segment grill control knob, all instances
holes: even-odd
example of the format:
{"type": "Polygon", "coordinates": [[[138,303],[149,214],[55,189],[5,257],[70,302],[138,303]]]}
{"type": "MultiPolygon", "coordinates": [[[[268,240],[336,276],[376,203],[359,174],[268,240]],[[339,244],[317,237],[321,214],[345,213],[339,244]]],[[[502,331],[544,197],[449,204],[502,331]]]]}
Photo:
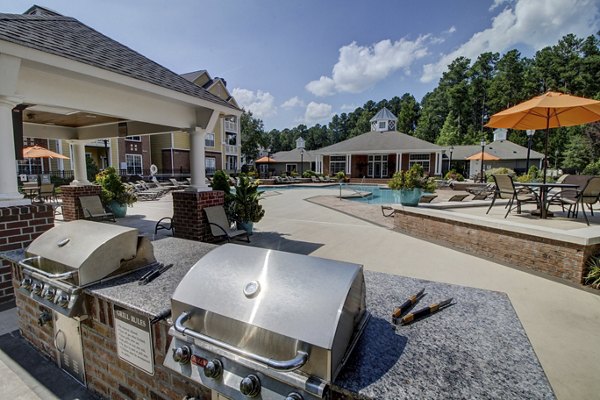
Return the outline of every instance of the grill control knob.
{"type": "Polygon", "coordinates": [[[42,292],[43,288],[43,284],[39,282],[37,282],[33,284],[32,288],[32,292],[37,295],[40,295],[42,292]]]}
{"type": "Polygon", "coordinates": [[[223,369],[223,367],[221,361],[217,359],[213,359],[206,364],[203,371],[205,376],[209,378],[216,379],[220,377],[222,373],[223,369]]]}
{"type": "Polygon", "coordinates": [[[251,374],[246,377],[240,382],[240,392],[244,395],[248,397],[256,397],[260,393],[261,389],[261,384],[259,378],[255,375],[251,374]]]}
{"type": "Polygon", "coordinates": [[[69,299],[69,295],[62,293],[64,294],[59,295],[57,299],[57,304],[62,307],[65,308],[68,306],[70,298],[69,299]]]}
{"type": "Polygon", "coordinates": [[[303,400],[303,397],[299,394],[295,392],[291,392],[286,396],[285,400],[303,400]]]}
{"type": "Polygon", "coordinates": [[[56,293],[56,289],[52,288],[47,288],[44,294],[44,298],[50,301],[52,301],[54,298],[56,293]]]}
{"type": "Polygon", "coordinates": [[[181,364],[185,364],[189,363],[191,356],[191,351],[189,347],[187,346],[184,346],[173,349],[173,360],[181,364]]]}
{"type": "Polygon", "coordinates": [[[31,290],[31,287],[33,283],[33,280],[30,278],[24,278],[21,282],[21,287],[27,290],[31,290]]]}

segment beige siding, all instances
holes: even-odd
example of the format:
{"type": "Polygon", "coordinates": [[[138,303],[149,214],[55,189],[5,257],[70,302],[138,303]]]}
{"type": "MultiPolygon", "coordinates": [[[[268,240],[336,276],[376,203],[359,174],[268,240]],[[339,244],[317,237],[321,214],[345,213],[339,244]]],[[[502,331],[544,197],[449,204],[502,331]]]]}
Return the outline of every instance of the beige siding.
{"type": "Polygon", "coordinates": [[[151,146],[151,157],[152,163],[156,165],[161,170],[163,169],[162,156],[162,150],[171,147],[171,133],[166,133],[164,134],[158,134],[150,136],[151,146]]]}
{"type": "Polygon", "coordinates": [[[189,133],[179,131],[181,132],[174,132],[173,135],[173,148],[178,149],[182,149],[189,150],[190,148],[190,142],[189,133]]]}
{"type": "Polygon", "coordinates": [[[227,100],[229,96],[226,89],[220,80],[217,83],[212,85],[209,89],[209,93],[210,92],[215,95],[226,101],[227,100]]]}
{"type": "Polygon", "coordinates": [[[196,80],[193,81],[196,85],[201,86],[202,86],[208,82],[209,80],[208,74],[205,71],[203,74],[199,76],[196,80]]]}

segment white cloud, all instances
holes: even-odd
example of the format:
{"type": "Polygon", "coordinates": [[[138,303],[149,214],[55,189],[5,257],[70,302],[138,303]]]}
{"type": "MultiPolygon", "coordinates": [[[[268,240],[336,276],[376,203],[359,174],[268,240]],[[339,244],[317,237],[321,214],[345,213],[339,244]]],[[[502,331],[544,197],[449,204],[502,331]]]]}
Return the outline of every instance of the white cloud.
{"type": "Polygon", "coordinates": [[[259,90],[255,92],[247,89],[238,88],[234,88],[232,94],[236,101],[246,110],[252,112],[255,117],[262,118],[272,116],[277,113],[276,107],[274,103],[274,96],[267,92],[259,90]]]}
{"type": "Polygon", "coordinates": [[[340,111],[345,112],[350,112],[355,110],[359,106],[352,104],[344,104],[340,107],[340,111]]]}
{"type": "Polygon", "coordinates": [[[517,0],[513,7],[508,7],[493,18],[491,27],[475,34],[468,41],[452,52],[441,56],[439,60],[435,63],[424,65],[421,82],[430,82],[440,77],[450,63],[460,55],[475,60],[482,52],[502,52],[510,49],[519,43],[538,49],[554,44],[566,34],[571,33],[581,37],[595,33],[600,27],[598,22],[600,13],[598,4],[596,0],[517,0]]]}
{"type": "Polygon", "coordinates": [[[451,34],[452,33],[456,32],[456,28],[455,26],[451,26],[448,30],[447,33],[451,34]]]}
{"type": "Polygon", "coordinates": [[[307,105],[304,118],[305,122],[309,123],[313,123],[327,119],[329,119],[332,115],[332,107],[330,104],[322,103],[311,102],[307,105]]]}
{"type": "Polygon", "coordinates": [[[502,5],[502,4],[510,2],[510,0],[494,0],[494,1],[491,7],[490,5],[489,11],[492,11],[502,5]]]}
{"type": "Polygon", "coordinates": [[[288,109],[294,108],[297,107],[304,107],[305,105],[304,101],[302,101],[299,97],[295,96],[282,103],[281,107],[288,109]]]}
{"type": "Polygon", "coordinates": [[[426,42],[430,36],[426,35],[420,37],[413,41],[402,39],[393,42],[388,39],[378,42],[371,46],[360,46],[355,42],[340,48],[338,62],[334,65],[331,77],[323,76],[319,79],[308,83],[305,88],[316,96],[325,96],[334,94],[338,92],[359,93],[371,87],[397,70],[402,69],[408,72],[411,65],[417,60],[427,55],[426,42]]]}

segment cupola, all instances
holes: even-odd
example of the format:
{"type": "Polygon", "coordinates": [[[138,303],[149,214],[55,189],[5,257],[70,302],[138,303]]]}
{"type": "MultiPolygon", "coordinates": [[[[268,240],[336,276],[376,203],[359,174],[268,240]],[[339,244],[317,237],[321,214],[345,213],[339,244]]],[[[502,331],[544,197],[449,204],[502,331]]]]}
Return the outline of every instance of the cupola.
{"type": "Polygon", "coordinates": [[[371,131],[380,131],[378,132],[395,131],[396,129],[397,117],[390,111],[384,107],[370,120],[371,124],[371,131]]]}

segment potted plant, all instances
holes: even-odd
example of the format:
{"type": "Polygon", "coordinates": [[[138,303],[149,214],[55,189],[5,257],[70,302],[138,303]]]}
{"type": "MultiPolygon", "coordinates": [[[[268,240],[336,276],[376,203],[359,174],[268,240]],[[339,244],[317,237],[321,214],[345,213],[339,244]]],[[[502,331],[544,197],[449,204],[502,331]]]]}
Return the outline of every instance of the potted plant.
{"type": "Polygon", "coordinates": [[[259,222],[265,214],[265,211],[259,203],[259,201],[263,192],[258,190],[258,180],[251,180],[248,176],[240,175],[233,196],[233,209],[237,220],[242,228],[246,230],[248,234],[252,234],[253,227],[253,223],[259,222]]]}
{"type": "Polygon", "coordinates": [[[426,176],[421,165],[419,164],[414,164],[409,170],[396,172],[388,183],[388,186],[393,190],[398,190],[399,192],[400,204],[408,206],[417,206],[420,198],[423,192],[435,193],[435,183],[433,179],[426,176]]]}
{"type": "Polygon", "coordinates": [[[102,187],[101,198],[104,205],[107,206],[116,217],[121,218],[126,215],[127,206],[130,206],[138,200],[131,189],[124,185],[116,171],[113,167],[108,167],[96,175],[96,182],[102,187]]]}

